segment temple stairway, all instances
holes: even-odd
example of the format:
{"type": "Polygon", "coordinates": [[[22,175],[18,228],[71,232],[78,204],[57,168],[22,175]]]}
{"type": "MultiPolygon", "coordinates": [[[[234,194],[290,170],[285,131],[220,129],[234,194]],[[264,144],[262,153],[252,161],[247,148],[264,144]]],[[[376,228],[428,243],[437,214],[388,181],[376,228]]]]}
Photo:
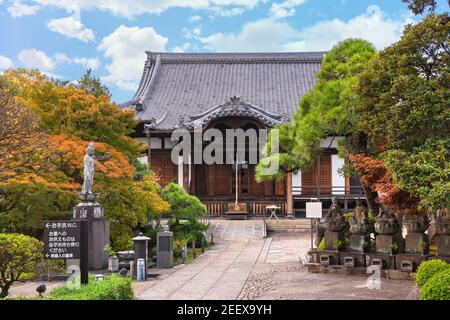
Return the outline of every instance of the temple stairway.
{"type": "Polygon", "coordinates": [[[294,234],[299,233],[310,232],[310,225],[311,223],[309,219],[272,219],[267,221],[267,230],[268,234],[294,234]]]}

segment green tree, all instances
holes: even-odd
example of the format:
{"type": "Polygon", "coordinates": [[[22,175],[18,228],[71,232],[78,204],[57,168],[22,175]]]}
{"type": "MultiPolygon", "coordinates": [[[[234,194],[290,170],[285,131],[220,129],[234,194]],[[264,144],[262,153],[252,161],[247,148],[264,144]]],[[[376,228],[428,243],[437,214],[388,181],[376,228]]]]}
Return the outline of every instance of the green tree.
{"type": "Polygon", "coordinates": [[[170,213],[172,217],[177,223],[183,219],[190,220],[194,220],[197,218],[202,217],[206,215],[206,207],[197,197],[190,195],[185,191],[183,187],[175,183],[170,183],[162,189],[161,193],[161,197],[170,204],[170,213]]]}
{"type": "Polygon", "coordinates": [[[394,178],[400,187],[419,197],[423,206],[433,209],[448,205],[449,184],[448,184],[450,156],[448,149],[450,138],[450,64],[450,20],[448,14],[437,15],[431,14],[418,24],[407,26],[400,41],[383,50],[366,71],[361,74],[358,91],[362,103],[357,106],[356,113],[360,129],[365,132],[373,143],[381,158],[385,160],[394,178]]]}
{"type": "Polygon", "coordinates": [[[90,94],[94,95],[95,97],[106,96],[110,98],[111,96],[110,92],[107,86],[103,85],[99,78],[92,75],[92,70],[88,69],[83,75],[81,79],[79,81],[77,85],[77,87],[85,91],[90,94]]]}
{"type": "Polygon", "coordinates": [[[401,1],[408,4],[408,9],[416,15],[421,15],[426,11],[430,12],[434,12],[437,6],[437,1],[435,0],[403,0],[401,1]]]}
{"type": "MultiPolygon", "coordinates": [[[[257,177],[258,181],[278,179],[287,172],[295,170],[305,170],[311,167],[320,151],[320,141],[327,136],[344,136],[344,140],[340,142],[340,150],[355,153],[361,152],[370,153],[371,149],[366,136],[358,126],[355,111],[360,102],[355,92],[358,82],[358,76],[377,55],[375,49],[369,42],[358,39],[348,39],[337,44],[325,55],[315,87],[302,98],[293,120],[291,124],[283,124],[276,127],[279,131],[280,145],[280,153],[272,155],[258,164],[257,171],[257,177]],[[273,159],[278,160],[280,164],[280,170],[272,175],[263,175],[263,168],[268,167],[273,159]]],[[[374,193],[367,188],[366,195],[369,200],[369,206],[376,206],[374,200],[374,193]]],[[[271,141],[264,147],[267,154],[271,153],[271,141]]]]}
{"type": "Polygon", "coordinates": [[[137,123],[134,118],[134,110],[121,110],[105,95],[96,96],[84,90],[71,85],[63,87],[58,86],[37,70],[12,69],[5,72],[5,76],[17,87],[17,100],[31,108],[40,119],[40,126],[48,135],[67,134],[78,137],[86,141],[94,141],[107,143],[128,156],[132,160],[143,153],[145,149],[145,145],[129,136],[134,132],[137,123]]]}
{"type": "Polygon", "coordinates": [[[0,234],[0,298],[3,298],[7,297],[9,289],[13,283],[17,281],[23,273],[32,271],[36,264],[43,259],[42,251],[43,247],[42,243],[36,239],[22,234],[0,234]]]}

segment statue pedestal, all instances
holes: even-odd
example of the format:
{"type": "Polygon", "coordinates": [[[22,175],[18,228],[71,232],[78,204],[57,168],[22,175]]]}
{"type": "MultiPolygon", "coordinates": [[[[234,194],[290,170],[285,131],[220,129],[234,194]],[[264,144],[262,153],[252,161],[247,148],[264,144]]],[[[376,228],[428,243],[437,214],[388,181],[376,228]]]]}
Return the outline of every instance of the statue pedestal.
{"type": "Polygon", "coordinates": [[[325,250],[331,250],[338,251],[338,249],[336,247],[336,241],[341,241],[345,243],[345,236],[343,232],[339,232],[331,231],[326,230],[324,235],[326,247],[325,250]]]}
{"type": "Polygon", "coordinates": [[[340,265],[342,265],[348,267],[356,268],[361,267],[365,267],[366,265],[366,255],[362,253],[356,252],[349,252],[345,251],[340,253],[340,265]]]}
{"type": "Polygon", "coordinates": [[[390,245],[396,243],[399,251],[401,250],[400,245],[397,240],[397,236],[395,235],[389,235],[380,234],[376,235],[376,251],[377,253],[386,254],[390,254],[391,252],[390,245]]]}
{"type": "Polygon", "coordinates": [[[79,219],[88,220],[88,252],[89,270],[100,270],[106,268],[108,265],[108,256],[104,249],[105,245],[109,243],[110,239],[110,224],[104,217],[102,206],[96,201],[100,193],[94,193],[90,194],[79,194],[81,202],[73,208],[73,219],[79,219]]]}
{"type": "Polygon", "coordinates": [[[450,256],[450,235],[439,235],[436,237],[436,241],[438,249],[438,256],[450,256]]]}
{"type": "Polygon", "coordinates": [[[369,253],[367,254],[366,255],[366,266],[379,266],[381,270],[391,269],[395,269],[395,265],[396,257],[393,255],[378,253],[369,253]]]}
{"type": "Polygon", "coordinates": [[[428,254],[429,252],[429,244],[428,237],[426,234],[422,233],[414,233],[410,232],[406,235],[405,246],[405,251],[406,253],[415,254],[428,254]],[[423,247],[424,243],[426,245],[423,247]]]}
{"type": "Polygon", "coordinates": [[[366,235],[357,234],[353,234],[349,236],[349,247],[350,251],[362,253],[364,252],[365,244],[366,242],[370,242],[370,237],[369,237],[366,235]]]}
{"type": "Polygon", "coordinates": [[[419,254],[404,253],[402,254],[398,254],[395,259],[396,267],[397,270],[404,271],[415,272],[417,268],[420,264],[422,261],[426,260],[428,256],[419,254]]]}

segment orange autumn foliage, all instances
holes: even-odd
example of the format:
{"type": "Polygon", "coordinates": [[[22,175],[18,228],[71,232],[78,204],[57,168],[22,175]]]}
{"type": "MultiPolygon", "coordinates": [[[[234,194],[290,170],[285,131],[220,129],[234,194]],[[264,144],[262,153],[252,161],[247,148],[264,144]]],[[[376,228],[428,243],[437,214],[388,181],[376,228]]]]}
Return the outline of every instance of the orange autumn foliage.
{"type": "MultiPolygon", "coordinates": [[[[55,135],[49,137],[49,147],[53,149],[56,154],[52,161],[56,161],[58,166],[68,174],[72,175],[77,171],[82,172],[84,167],[83,160],[89,141],[84,141],[76,137],[71,137],[65,134],[55,135]]],[[[120,178],[131,179],[134,177],[135,169],[129,162],[127,157],[122,153],[118,151],[114,148],[104,143],[99,142],[95,142],[96,155],[97,159],[96,164],[96,172],[103,174],[109,178],[120,178]]]]}
{"type": "Polygon", "coordinates": [[[346,155],[352,164],[360,178],[361,183],[366,187],[367,187],[378,193],[380,202],[395,210],[407,209],[416,207],[418,203],[418,199],[412,196],[409,193],[399,189],[395,182],[391,173],[382,160],[369,157],[363,154],[356,154],[352,155],[346,155]]]}

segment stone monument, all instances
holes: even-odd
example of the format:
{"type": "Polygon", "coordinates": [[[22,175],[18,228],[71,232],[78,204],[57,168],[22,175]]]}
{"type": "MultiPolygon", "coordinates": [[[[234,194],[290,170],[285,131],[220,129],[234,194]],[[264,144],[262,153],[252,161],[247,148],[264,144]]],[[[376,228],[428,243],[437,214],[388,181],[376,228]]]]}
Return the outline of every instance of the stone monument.
{"type": "Polygon", "coordinates": [[[110,239],[110,223],[104,217],[103,207],[96,201],[101,193],[92,193],[92,186],[94,181],[95,161],[95,152],[94,143],[90,142],[86,150],[86,154],[84,157],[84,180],[81,193],[79,195],[80,203],[73,208],[73,218],[88,220],[88,250],[89,270],[99,270],[108,267],[108,256],[104,249],[105,245],[109,243],[110,239]]]}
{"type": "Polygon", "coordinates": [[[386,254],[397,253],[393,251],[393,247],[399,249],[400,244],[396,236],[400,229],[400,226],[397,218],[394,214],[387,211],[381,205],[379,209],[379,214],[375,218],[375,222],[374,227],[376,235],[376,252],[386,254]]]}
{"type": "Polygon", "coordinates": [[[339,242],[345,243],[345,236],[344,232],[345,226],[345,219],[342,213],[342,211],[339,205],[336,197],[332,197],[332,203],[324,220],[325,231],[324,238],[325,238],[326,250],[334,250],[338,251],[336,244],[339,242]]]}
{"type": "Polygon", "coordinates": [[[450,259],[450,208],[446,208],[439,210],[438,215],[435,220],[437,238],[438,256],[445,257],[448,262],[450,259]]]}
{"type": "Polygon", "coordinates": [[[368,216],[367,209],[361,204],[361,200],[358,198],[356,201],[356,206],[355,210],[349,220],[349,234],[350,232],[349,241],[349,250],[357,252],[364,252],[370,244],[370,238],[369,234],[371,230],[368,220],[368,216]]]}
{"type": "Polygon", "coordinates": [[[403,210],[403,225],[407,231],[404,253],[396,255],[396,269],[406,271],[414,272],[420,263],[424,260],[428,258],[429,248],[429,239],[427,234],[425,234],[430,224],[427,212],[423,210],[417,210],[417,208],[403,210]]]}

